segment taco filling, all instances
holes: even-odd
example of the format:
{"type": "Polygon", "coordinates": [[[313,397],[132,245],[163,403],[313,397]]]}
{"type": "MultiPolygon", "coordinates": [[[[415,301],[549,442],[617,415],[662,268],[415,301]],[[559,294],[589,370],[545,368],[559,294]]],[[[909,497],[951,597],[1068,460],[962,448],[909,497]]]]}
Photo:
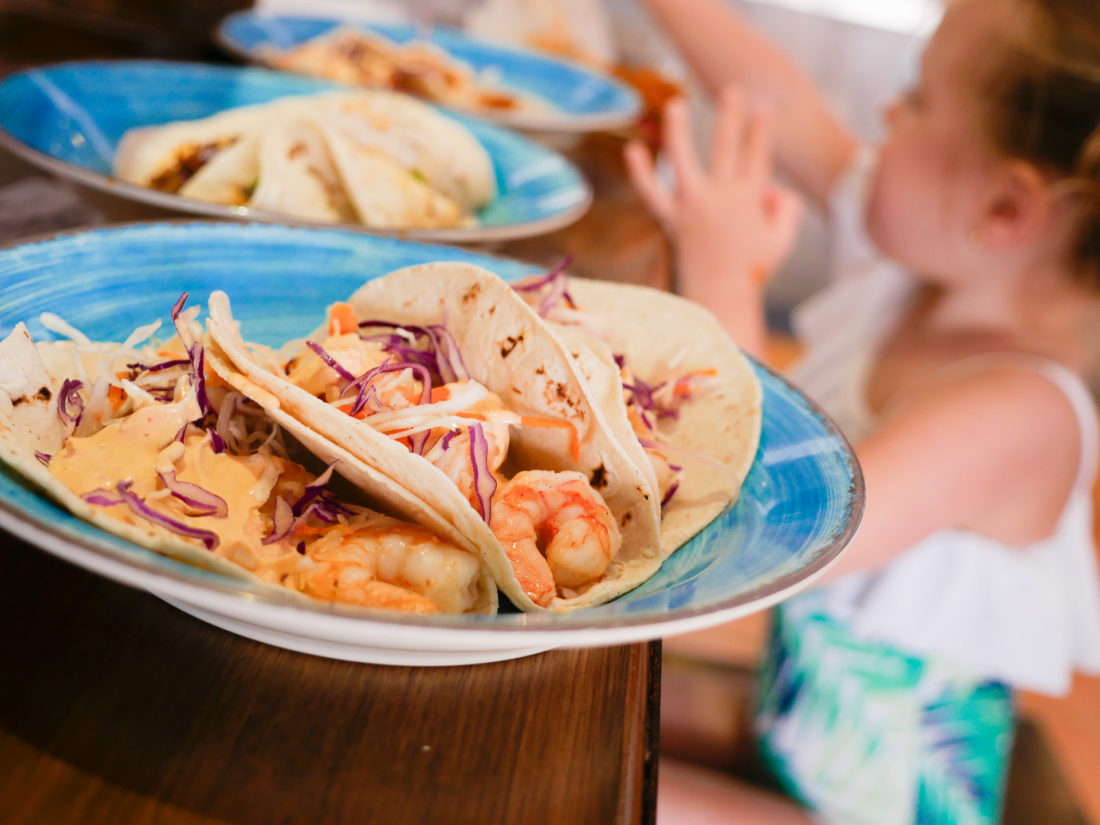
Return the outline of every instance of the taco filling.
{"type": "Polygon", "coordinates": [[[443,540],[424,528],[369,510],[353,492],[337,492],[336,460],[318,472],[317,462],[255,403],[207,368],[195,310],[184,311],[182,297],[172,313],[178,335],[166,344],[136,349],[132,340],[121,358],[93,358],[77,353],[58,393],[56,414],[63,438],[52,455],[41,451],[35,456],[54,479],[94,511],[150,535],[187,543],[241,567],[260,580],[318,599],[417,613],[470,611],[484,607],[482,564],[476,554],[443,540]]]}
{"type": "Polygon", "coordinates": [[[521,609],[569,610],[606,602],[652,576],[660,562],[659,507],[645,475],[609,431],[571,359],[540,318],[496,275],[469,264],[443,263],[406,268],[367,283],[346,302],[331,305],[326,322],[314,334],[277,352],[243,342],[224,294],[211,295],[209,334],[220,350],[250,380],[277,399],[280,408],[384,473],[396,484],[424,496],[478,547],[502,591],[521,609]]]}
{"type": "Polygon", "coordinates": [[[360,321],[351,305],[341,302],[329,307],[328,338],[307,341],[305,348],[282,366],[287,379],[313,396],[395,440],[443,472],[499,539],[525,592],[537,604],[546,606],[557,592],[576,591],[600,579],[623,542],[614,516],[589,479],[577,472],[506,471],[511,431],[515,428],[542,428],[562,434],[574,458],[580,450],[577,428],[567,420],[524,414],[507,407],[501,397],[471,378],[453,336],[443,324],[422,326],[369,319],[360,321]]]}

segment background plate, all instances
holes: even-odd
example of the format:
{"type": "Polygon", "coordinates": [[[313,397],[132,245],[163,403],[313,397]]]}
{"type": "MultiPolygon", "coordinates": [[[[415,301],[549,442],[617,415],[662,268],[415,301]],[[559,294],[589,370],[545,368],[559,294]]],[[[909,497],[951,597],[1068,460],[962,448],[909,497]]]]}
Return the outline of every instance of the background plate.
{"type": "MultiPolygon", "coordinates": [[[[862,477],[849,446],[826,417],[784,380],[758,367],[764,390],[764,418],[760,450],[737,502],[673,555],[651,580],[609,604],[564,614],[407,617],[318,602],[315,608],[261,595],[241,582],[184,565],[96,529],[36,493],[5,468],[0,477],[0,525],[56,555],[118,581],[146,589],[215,624],[262,641],[320,655],[386,664],[433,665],[468,663],[515,657],[553,647],[619,644],[700,629],[760,610],[800,590],[838,556],[856,528],[863,506],[862,477]]],[[[62,235],[0,251],[0,333],[5,337],[20,319],[37,339],[51,337],[36,320],[42,311],[57,312],[94,339],[120,340],[138,325],[167,315],[182,290],[190,291],[192,304],[204,304],[212,289],[226,290],[246,338],[274,345],[312,331],[329,303],[346,297],[364,281],[400,267],[439,259],[476,262],[511,280],[535,271],[528,265],[453,249],[341,232],[255,224],[179,223],[133,225],[62,235]]]]}
{"type": "MultiPolygon", "coordinates": [[[[433,27],[423,32],[411,23],[354,23],[349,24],[402,43],[415,39],[426,39],[475,70],[491,73],[503,87],[531,94],[551,104],[555,109],[545,112],[478,111],[478,116],[517,128],[543,132],[581,132],[616,129],[631,125],[641,113],[641,100],[637,93],[627,85],[574,63],[529,51],[487,43],[447,27],[433,27]]],[[[214,37],[226,50],[246,60],[264,65],[263,50],[267,47],[286,50],[345,23],[335,19],[260,14],[254,11],[243,11],[229,15],[218,26],[214,37]]]]}
{"type": "MultiPolygon", "coordinates": [[[[90,61],[61,64],[14,73],[0,82],[0,143],[30,162],[106,195],[111,200],[123,199],[178,213],[194,213],[230,219],[332,226],[245,208],[206,203],[111,178],[112,161],[119,139],[128,128],[206,117],[229,108],[348,87],[301,76],[259,69],[157,61],[90,61]]],[[[556,230],[580,218],[591,202],[591,188],[574,166],[558,154],[519,135],[468,116],[448,111],[444,113],[467,126],[490,153],[496,174],[499,195],[478,214],[479,226],[462,228],[382,230],[349,223],[339,227],[353,231],[439,241],[478,242],[532,236],[556,230]]]]}

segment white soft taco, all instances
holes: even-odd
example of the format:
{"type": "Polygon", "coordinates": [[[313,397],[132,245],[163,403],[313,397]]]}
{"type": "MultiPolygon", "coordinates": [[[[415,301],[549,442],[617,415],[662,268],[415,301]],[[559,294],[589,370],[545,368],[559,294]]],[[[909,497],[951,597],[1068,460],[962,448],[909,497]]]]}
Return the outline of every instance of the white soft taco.
{"type": "Polygon", "coordinates": [[[658,569],[661,559],[658,503],[645,473],[612,433],[574,360],[551,330],[499,277],[479,267],[460,263],[437,263],[403,269],[365,284],[345,304],[332,307],[329,321],[304,345],[278,353],[244,343],[225,295],[211,295],[208,335],[233,366],[276,399],[283,410],[430,503],[480,548],[505,595],[522,609],[568,610],[603,603],[642,583],[658,569]]]}
{"type": "Polygon", "coordinates": [[[582,368],[593,396],[598,397],[608,425],[635,462],[644,468],[662,506],[661,537],[666,558],[735,501],[755,458],[762,425],[762,389],[753,367],[710,312],[698,304],[656,289],[567,277],[555,272],[517,285],[517,292],[554,327],[582,368]]]}
{"type": "Polygon", "coordinates": [[[459,122],[412,98],[382,90],[282,98],[271,103],[235,108],[204,119],[137,128],[124,134],[115,157],[115,174],[123,180],[191,198],[325,222],[357,222],[377,228],[432,228],[475,224],[477,211],[496,197],[495,173],[490,157],[476,137],[459,122]]]}

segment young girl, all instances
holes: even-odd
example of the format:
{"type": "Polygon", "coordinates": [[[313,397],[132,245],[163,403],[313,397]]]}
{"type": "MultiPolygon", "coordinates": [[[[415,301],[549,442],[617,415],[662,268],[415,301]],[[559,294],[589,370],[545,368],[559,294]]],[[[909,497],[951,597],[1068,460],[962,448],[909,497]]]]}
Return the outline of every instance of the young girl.
{"type": "Polygon", "coordinates": [[[1010,686],[1064,693],[1075,668],[1100,672],[1100,598],[1091,532],[1090,486],[1097,470],[1097,413],[1084,382],[1100,310],[1100,5],[1093,0],[959,0],[950,4],[925,53],[919,83],[887,112],[887,135],[875,153],[857,144],[798,69],[736,18],[724,0],[645,0],[703,79],[721,95],[709,168],[695,155],[682,102],[667,110],[665,146],[675,172],[675,187],[663,186],[642,146],[629,146],[627,160],[636,185],[676,245],[680,291],[716,310],[734,337],[751,353],[763,351],[762,281],[789,249],[798,217],[799,199],[770,182],[770,156],[807,199],[827,211],[834,234],[835,283],[796,311],[794,321],[806,350],[792,378],[833,416],[853,443],[866,479],[867,505],[858,534],[819,587],[778,607],[759,689],[757,727],[762,755],[800,807],[662,763],[658,814],[669,821],[780,822],[816,819],[832,823],[992,823],[998,819],[1013,724],[1010,686]]]}

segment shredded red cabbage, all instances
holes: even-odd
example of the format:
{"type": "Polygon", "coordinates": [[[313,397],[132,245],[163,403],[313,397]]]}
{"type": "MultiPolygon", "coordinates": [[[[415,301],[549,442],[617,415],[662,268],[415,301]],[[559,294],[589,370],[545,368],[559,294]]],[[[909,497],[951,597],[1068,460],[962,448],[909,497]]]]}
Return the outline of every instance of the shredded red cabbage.
{"type": "Polygon", "coordinates": [[[193,342],[189,331],[181,320],[181,313],[189,297],[189,293],[185,291],[181,295],[171,310],[171,319],[179,337],[185,348],[189,351],[193,342]]]}
{"type": "Polygon", "coordinates": [[[355,376],[349,371],[342,366],[319,344],[308,339],[305,344],[322,359],[327,365],[341,376],[345,381],[350,382],[355,381],[355,376]]]}
{"type": "Polygon", "coordinates": [[[135,374],[146,373],[153,373],[162,371],[176,367],[186,365],[190,363],[190,359],[171,359],[151,365],[146,365],[138,362],[126,364],[131,371],[136,371],[135,374]]]}
{"type": "Polygon", "coordinates": [[[473,471],[474,489],[478,504],[478,508],[485,522],[489,524],[491,517],[491,501],[497,487],[497,483],[488,465],[488,444],[482,424],[478,423],[469,427],[470,449],[470,455],[473,471]]]}
{"type": "Polygon", "coordinates": [[[314,481],[306,485],[302,494],[297,501],[293,503],[291,508],[294,516],[300,516],[305,510],[309,503],[319,496],[325,489],[331,477],[335,467],[338,461],[332,461],[321,475],[314,479],[314,481]]]}
{"type": "Polygon", "coordinates": [[[124,499],[133,512],[176,533],[202,541],[207,550],[214,550],[220,541],[214,532],[190,526],[169,517],[151,508],[138,496],[130,491],[131,481],[118,482],[117,488],[118,492],[124,499]]]}
{"type": "Polygon", "coordinates": [[[123,503],[127,504],[132,512],[164,528],[181,535],[200,540],[208,550],[214,550],[220,541],[214,532],[190,526],[161,513],[150,507],[137,495],[130,490],[132,482],[127,480],[118,483],[115,491],[100,488],[83,494],[80,498],[91,504],[108,507],[123,503]]]}
{"type": "Polygon", "coordinates": [[[59,417],[70,433],[79,425],[84,409],[84,402],[79,392],[82,386],[82,382],[74,379],[65,379],[60,388],[57,408],[59,417]]]}
{"type": "Polygon", "coordinates": [[[446,318],[444,324],[434,325],[427,327],[439,361],[441,378],[445,384],[468,379],[470,374],[462,358],[460,350],[452,334],[446,326],[446,318]],[[447,373],[442,368],[446,367],[447,373]]]}
{"type": "Polygon", "coordinates": [[[189,297],[189,293],[185,291],[181,295],[177,300],[171,311],[171,319],[174,323],[178,321],[181,312],[189,297]]]}
{"type": "Polygon", "coordinates": [[[188,350],[191,362],[191,375],[192,383],[196,389],[197,399],[203,415],[214,412],[207,395],[205,383],[205,372],[204,367],[205,363],[203,346],[200,342],[195,342],[188,350]]]}
{"type": "Polygon", "coordinates": [[[108,507],[123,503],[126,500],[116,492],[105,488],[97,488],[81,495],[82,500],[88,503],[100,506],[108,507]]]}
{"type": "Polygon", "coordinates": [[[384,350],[408,361],[422,363],[444,384],[469,378],[469,373],[456,342],[444,324],[423,326],[417,325],[404,325],[382,320],[366,320],[359,323],[360,330],[373,327],[400,330],[414,336],[415,345],[399,335],[361,335],[362,339],[379,342],[384,350]],[[423,343],[419,342],[421,337],[427,340],[423,343]]]}
{"type": "Polygon", "coordinates": [[[262,540],[262,544],[267,545],[280,541],[290,534],[295,525],[295,518],[290,504],[280,496],[276,501],[273,517],[273,527],[271,532],[262,540]]]}
{"type": "Polygon", "coordinates": [[[544,275],[526,279],[513,285],[513,289],[519,292],[536,292],[548,287],[547,292],[540,298],[536,311],[541,317],[546,317],[552,309],[564,299],[569,307],[575,307],[575,303],[567,291],[568,280],[564,270],[572,263],[572,256],[566,256],[554,266],[544,275]]]}
{"type": "Polygon", "coordinates": [[[353,516],[355,511],[337,501],[331,492],[325,489],[337,462],[332,462],[325,471],[306,487],[299,499],[292,504],[280,497],[276,501],[272,530],[261,542],[265,545],[276,543],[292,535],[296,528],[308,520],[311,516],[327,523],[336,523],[341,516],[353,516]]]}
{"type": "Polygon", "coordinates": [[[654,399],[653,394],[668,382],[662,382],[653,386],[649,385],[635,376],[632,383],[623,382],[623,388],[632,393],[634,402],[646,410],[658,410],[659,406],[654,399]]]}
{"type": "Polygon", "coordinates": [[[679,481],[677,480],[671,485],[662,499],[659,505],[663,508],[672,498],[679,488],[679,481]]]}
{"type": "Polygon", "coordinates": [[[388,373],[401,372],[407,369],[412,371],[422,385],[420,398],[418,404],[430,404],[432,385],[432,380],[429,370],[421,364],[410,362],[394,362],[388,358],[383,364],[368,370],[348,384],[341,393],[342,396],[347,395],[355,388],[358,392],[356,399],[349,411],[349,415],[356,416],[365,406],[368,399],[367,390],[379,376],[388,373]]]}
{"type": "Polygon", "coordinates": [[[551,268],[543,275],[527,277],[511,286],[515,291],[535,291],[540,289],[564,273],[565,269],[574,261],[572,255],[567,255],[551,268]]]}
{"type": "Polygon", "coordinates": [[[37,460],[45,466],[48,466],[52,459],[51,455],[41,451],[35,451],[34,455],[37,460]]]}
{"type": "Polygon", "coordinates": [[[224,440],[217,432],[212,429],[208,429],[211,440],[211,445],[214,452],[218,454],[225,452],[226,446],[224,440]]]}
{"type": "Polygon", "coordinates": [[[158,475],[162,482],[171,494],[193,510],[199,515],[223,518],[228,515],[228,505],[224,499],[199,485],[184,481],[178,480],[173,469],[166,472],[158,471],[158,475]]]}

